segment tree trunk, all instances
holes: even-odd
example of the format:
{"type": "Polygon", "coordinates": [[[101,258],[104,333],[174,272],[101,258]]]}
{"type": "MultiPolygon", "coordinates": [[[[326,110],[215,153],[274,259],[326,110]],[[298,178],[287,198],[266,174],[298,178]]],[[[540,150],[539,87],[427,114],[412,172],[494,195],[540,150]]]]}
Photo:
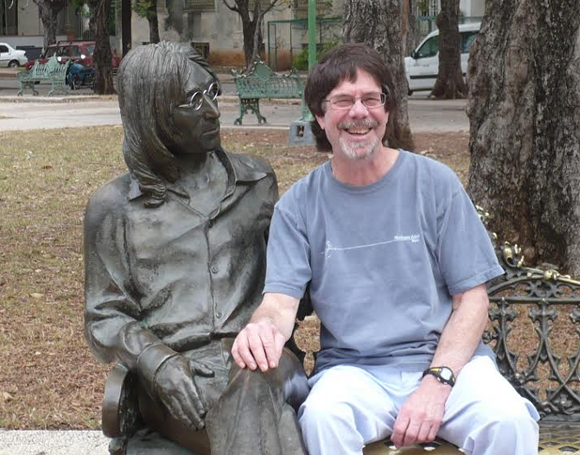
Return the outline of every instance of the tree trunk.
{"type": "Polygon", "coordinates": [[[276,6],[279,0],[270,0],[262,4],[262,0],[255,0],[253,14],[250,16],[250,0],[234,0],[234,4],[230,4],[228,0],[222,0],[227,8],[235,12],[240,16],[242,23],[244,46],[244,53],[247,72],[252,68],[255,58],[259,55],[262,48],[263,37],[261,31],[261,26],[263,18],[266,14],[276,6]]]}
{"type": "Polygon", "coordinates": [[[399,147],[409,150],[415,150],[409,124],[407,101],[407,83],[405,75],[403,52],[402,25],[402,5],[401,0],[345,0],[345,9],[343,29],[344,42],[362,42],[374,48],[382,55],[392,74],[396,90],[397,106],[396,111],[390,113],[391,117],[389,121],[387,137],[389,145],[395,148],[399,147]]]}
{"type": "Polygon", "coordinates": [[[94,10],[96,31],[95,48],[93,57],[96,71],[95,76],[95,83],[94,90],[96,94],[111,94],[115,93],[112,74],[112,54],[110,46],[108,21],[110,16],[112,0],[97,0],[94,10]]]}
{"type": "Polygon", "coordinates": [[[167,6],[167,12],[168,14],[165,23],[165,30],[173,29],[177,34],[177,39],[181,41],[181,37],[183,36],[184,27],[183,14],[183,0],[170,0],[166,2],[167,6]]]}
{"type": "Polygon", "coordinates": [[[467,95],[467,87],[464,81],[460,64],[461,38],[458,27],[459,13],[459,0],[441,0],[441,10],[436,19],[436,24],[440,31],[439,40],[439,61],[438,76],[433,89],[430,95],[438,98],[450,99],[463,98],[467,95]]]}
{"type": "Polygon", "coordinates": [[[403,22],[402,27],[403,43],[405,43],[404,50],[403,49],[404,56],[408,56],[416,48],[418,44],[416,7],[413,7],[413,0],[403,0],[403,12],[402,16],[403,22]]]}
{"type": "Polygon", "coordinates": [[[250,65],[248,65],[248,56],[246,51],[246,66],[248,73],[259,55],[260,46],[261,42],[261,23],[263,16],[261,9],[261,4],[260,0],[255,0],[255,4],[253,14],[254,32],[253,32],[251,52],[249,57],[250,65]]]}
{"type": "Polygon", "coordinates": [[[149,41],[152,43],[159,43],[160,41],[159,29],[157,9],[157,0],[151,0],[150,6],[148,10],[147,18],[149,25],[149,41]]]}
{"type": "Polygon", "coordinates": [[[254,17],[251,21],[249,17],[249,13],[247,13],[247,19],[248,20],[244,20],[246,15],[242,15],[243,41],[244,39],[244,50],[246,69],[248,71],[250,70],[253,64],[254,37],[256,32],[256,21],[254,17]]]}
{"type": "Polygon", "coordinates": [[[39,10],[39,14],[43,27],[44,34],[43,39],[43,45],[45,50],[50,44],[56,43],[56,37],[57,17],[59,12],[65,8],[66,4],[66,0],[33,0],[38,6],[39,10]]]}
{"type": "Polygon", "coordinates": [[[469,104],[471,164],[469,174],[469,191],[474,201],[494,213],[491,227],[501,239],[522,244],[528,263],[542,261],[561,266],[576,277],[580,277],[580,237],[577,232],[580,224],[580,118],[577,111],[580,101],[580,3],[576,0],[504,0],[500,2],[488,2],[481,30],[472,48],[469,66],[469,104]]]}

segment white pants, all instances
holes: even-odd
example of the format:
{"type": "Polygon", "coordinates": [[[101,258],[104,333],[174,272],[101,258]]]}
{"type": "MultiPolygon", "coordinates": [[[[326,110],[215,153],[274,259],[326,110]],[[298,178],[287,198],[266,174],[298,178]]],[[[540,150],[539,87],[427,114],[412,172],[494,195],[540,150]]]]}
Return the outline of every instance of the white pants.
{"type": "MultiPolygon", "coordinates": [[[[350,366],[338,366],[327,369],[310,379],[311,392],[299,411],[298,417],[306,446],[310,455],[361,455],[364,445],[391,436],[398,412],[405,400],[419,386],[422,372],[404,372],[381,366],[360,367],[350,366]]],[[[481,356],[473,358],[462,370],[446,403],[444,417],[438,436],[460,447],[470,455],[529,455],[537,453],[538,443],[538,413],[530,403],[519,395],[501,375],[490,358],[481,356]]]]}

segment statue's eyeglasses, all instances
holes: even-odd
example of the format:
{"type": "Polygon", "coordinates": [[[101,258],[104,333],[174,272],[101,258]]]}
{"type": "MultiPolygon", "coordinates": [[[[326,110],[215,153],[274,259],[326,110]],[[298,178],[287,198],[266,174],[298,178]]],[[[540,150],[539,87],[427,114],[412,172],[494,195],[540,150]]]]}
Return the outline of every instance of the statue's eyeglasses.
{"type": "Polygon", "coordinates": [[[360,100],[363,105],[368,109],[373,109],[385,105],[387,96],[385,93],[371,93],[359,98],[345,95],[336,95],[330,98],[324,100],[333,110],[349,110],[353,107],[357,100],[360,100]]]}
{"type": "Polygon", "coordinates": [[[179,108],[189,108],[195,110],[199,110],[202,105],[204,100],[204,96],[207,96],[211,101],[215,101],[220,93],[220,87],[217,82],[213,82],[206,90],[202,91],[197,91],[193,93],[188,103],[184,104],[178,105],[179,108]]]}

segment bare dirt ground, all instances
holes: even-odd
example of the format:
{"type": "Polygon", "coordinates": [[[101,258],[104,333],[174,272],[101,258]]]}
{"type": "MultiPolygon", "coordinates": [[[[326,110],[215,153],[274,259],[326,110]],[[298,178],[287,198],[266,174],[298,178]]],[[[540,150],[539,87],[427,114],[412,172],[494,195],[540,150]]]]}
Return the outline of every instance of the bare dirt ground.
{"type": "MultiPolygon", "coordinates": [[[[125,169],[121,154],[122,129],[118,127],[96,127],[47,131],[0,133],[0,335],[0,429],[83,429],[100,427],[100,408],[106,375],[111,366],[100,365],[91,354],[84,340],[83,329],[83,275],[82,222],[85,203],[95,189],[125,169]]],[[[279,131],[225,131],[222,138],[226,149],[261,156],[269,160],[277,172],[281,192],[314,167],[329,158],[310,147],[286,147],[287,134],[279,131]]],[[[417,150],[451,165],[465,182],[469,162],[467,134],[415,134],[417,150]]],[[[298,336],[299,344],[309,350],[317,349],[317,321],[309,320],[298,336]]]]}

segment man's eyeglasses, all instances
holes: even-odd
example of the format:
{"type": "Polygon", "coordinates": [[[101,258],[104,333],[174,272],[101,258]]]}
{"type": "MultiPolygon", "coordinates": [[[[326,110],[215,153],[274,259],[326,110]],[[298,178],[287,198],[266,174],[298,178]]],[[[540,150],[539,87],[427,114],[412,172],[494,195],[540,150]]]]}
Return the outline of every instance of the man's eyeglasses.
{"type": "Polygon", "coordinates": [[[362,97],[354,97],[343,95],[336,95],[330,98],[324,100],[332,109],[339,110],[349,110],[353,107],[357,100],[360,100],[363,105],[368,109],[373,109],[385,105],[387,97],[385,93],[374,93],[365,95],[362,97]]]}
{"type": "Polygon", "coordinates": [[[215,101],[220,92],[220,87],[218,83],[214,81],[207,89],[203,91],[197,91],[193,93],[188,103],[179,105],[178,108],[189,108],[195,110],[199,110],[202,105],[204,100],[204,96],[207,96],[211,101],[215,101]]]}

